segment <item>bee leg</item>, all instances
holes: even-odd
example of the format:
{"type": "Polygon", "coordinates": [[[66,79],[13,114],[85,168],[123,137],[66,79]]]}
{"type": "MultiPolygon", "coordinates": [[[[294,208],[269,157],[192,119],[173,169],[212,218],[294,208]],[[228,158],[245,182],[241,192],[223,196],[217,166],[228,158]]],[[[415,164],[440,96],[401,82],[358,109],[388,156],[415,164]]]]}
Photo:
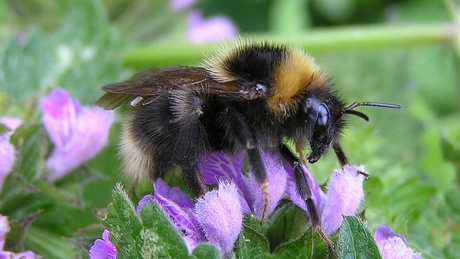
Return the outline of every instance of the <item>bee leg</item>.
{"type": "Polygon", "coordinates": [[[200,198],[208,191],[208,187],[207,187],[199,170],[197,165],[193,165],[193,166],[182,167],[182,171],[184,179],[190,189],[195,197],[200,198]]]}
{"type": "Polygon", "coordinates": [[[338,142],[336,142],[332,144],[333,149],[342,168],[346,165],[348,164],[348,160],[343,150],[338,142]]]}
{"type": "Polygon", "coordinates": [[[330,250],[332,251],[334,246],[333,242],[328,238],[322,229],[320,219],[315,205],[312,199],[312,195],[310,187],[305,176],[305,173],[302,168],[300,160],[297,158],[285,144],[282,144],[280,152],[284,160],[293,168],[295,180],[297,191],[301,198],[305,200],[307,208],[310,218],[312,226],[322,239],[326,241],[330,250]]]}
{"type": "Polygon", "coordinates": [[[268,221],[269,194],[269,190],[268,188],[269,184],[267,178],[265,168],[259,150],[255,148],[251,149],[248,149],[247,152],[248,157],[248,161],[251,167],[257,182],[262,190],[263,200],[263,207],[261,217],[261,221],[268,221]]]}
{"type": "Polygon", "coordinates": [[[228,109],[229,114],[233,119],[232,123],[230,128],[235,129],[233,133],[241,144],[245,146],[247,154],[248,162],[256,179],[257,182],[262,190],[263,200],[263,207],[261,217],[261,221],[268,221],[269,194],[269,190],[268,188],[269,184],[267,178],[266,170],[261,157],[260,151],[257,147],[257,140],[251,128],[239,111],[238,111],[233,107],[230,106],[228,109]]]}

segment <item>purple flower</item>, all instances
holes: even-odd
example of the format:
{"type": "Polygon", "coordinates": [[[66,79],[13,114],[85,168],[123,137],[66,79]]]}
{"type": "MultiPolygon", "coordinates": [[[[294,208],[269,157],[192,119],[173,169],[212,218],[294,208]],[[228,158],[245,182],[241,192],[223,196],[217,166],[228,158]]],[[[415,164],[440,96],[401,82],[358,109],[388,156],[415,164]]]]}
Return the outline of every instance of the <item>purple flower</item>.
{"type": "Polygon", "coordinates": [[[391,230],[389,226],[385,225],[380,225],[377,229],[374,235],[374,239],[375,239],[381,255],[383,259],[417,259],[422,258],[420,254],[415,252],[407,246],[407,242],[405,238],[402,234],[396,234],[391,230]]]}
{"type": "Polygon", "coordinates": [[[243,214],[238,192],[236,186],[232,183],[228,183],[220,182],[217,190],[209,192],[194,205],[191,199],[177,187],[171,188],[159,178],[154,185],[155,190],[155,194],[145,196],[139,203],[137,207],[138,214],[144,205],[150,202],[155,202],[160,206],[179,232],[183,234],[182,238],[186,244],[190,252],[199,244],[207,241],[216,246],[223,254],[227,254],[231,252],[234,243],[239,234],[242,224],[243,214]]]}
{"type": "Polygon", "coordinates": [[[233,249],[233,245],[237,238],[242,228],[243,217],[243,213],[238,194],[237,188],[234,183],[221,182],[218,189],[206,193],[204,197],[198,200],[196,206],[196,217],[205,234],[206,237],[209,242],[217,247],[226,256],[230,255],[233,249]]]}
{"type": "Polygon", "coordinates": [[[355,166],[344,165],[343,171],[339,170],[336,170],[330,180],[327,188],[328,190],[325,197],[324,206],[321,218],[321,225],[326,235],[331,235],[338,230],[343,220],[343,216],[354,215],[359,207],[364,197],[364,193],[362,185],[365,178],[359,171],[364,171],[364,168],[359,168],[355,166]]]}
{"type": "Polygon", "coordinates": [[[10,229],[8,218],[5,216],[0,215],[0,258],[25,259],[34,259],[38,258],[34,253],[30,251],[26,251],[17,253],[6,251],[3,250],[6,239],[6,236],[10,229]]]}
{"type": "Polygon", "coordinates": [[[201,43],[218,41],[235,37],[237,34],[237,30],[235,26],[228,18],[221,16],[214,16],[206,20],[204,20],[200,11],[193,11],[189,13],[188,22],[188,30],[187,37],[190,42],[197,43],[201,43]]]}
{"type": "Polygon", "coordinates": [[[103,234],[102,235],[102,239],[96,239],[92,247],[90,248],[89,253],[90,258],[95,259],[115,259],[117,256],[117,251],[114,245],[109,239],[109,234],[110,234],[108,230],[104,230],[103,234]]]}
{"type": "Polygon", "coordinates": [[[0,157],[3,159],[0,159],[0,190],[1,190],[5,179],[12,170],[14,165],[15,159],[15,150],[14,146],[10,142],[10,137],[14,130],[22,124],[22,120],[15,118],[4,117],[0,119],[0,124],[4,125],[11,130],[1,135],[0,136],[0,157]]]}
{"type": "MultiPolygon", "coordinates": [[[[265,166],[267,172],[267,176],[269,193],[269,205],[267,213],[270,214],[272,213],[283,196],[285,192],[287,184],[287,174],[279,157],[274,150],[270,150],[262,155],[262,159],[265,166]]],[[[250,199],[250,203],[252,208],[254,212],[258,217],[262,217],[263,205],[263,199],[262,190],[256,180],[254,175],[251,171],[249,174],[249,183],[251,187],[251,192],[252,196],[250,199]]]]}
{"type": "Polygon", "coordinates": [[[105,111],[97,107],[82,107],[77,100],[72,98],[65,90],[59,88],[51,91],[48,96],[40,98],[40,108],[43,114],[42,119],[44,126],[48,133],[55,147],[51,155],[47,160],[46,165],[49,172],[47,177],[50,182],[65,176],[69,172],[96,155],[106,145],[109,131],[113,115],[111,111],[105,111]]]}
{"type": "MultiPolygon", "coordinates": [[[[322,214],[322,210],[324,206],[325,195],[319,185],[313,177],[310,172],[306,166],[302,164],[301,166],[305,174],[306,179],[312,193],[312,199],[316,207],[318,214],[320,215],[322,214]]],[[[291,166],[284,162],[284,167],[288,174],[288,181],[285,193],[289,195],[292,202],[299,207],[308,212],[305,201],[299,196],[295,180],[294,171],[291,166]]]]}
{"type": "Polygon", "coordinates": [[[196,1],[197,0],[171,0],[170,5],[172,10],[177,11],[179,11],[187,8],[193,5],[196,1]]]}

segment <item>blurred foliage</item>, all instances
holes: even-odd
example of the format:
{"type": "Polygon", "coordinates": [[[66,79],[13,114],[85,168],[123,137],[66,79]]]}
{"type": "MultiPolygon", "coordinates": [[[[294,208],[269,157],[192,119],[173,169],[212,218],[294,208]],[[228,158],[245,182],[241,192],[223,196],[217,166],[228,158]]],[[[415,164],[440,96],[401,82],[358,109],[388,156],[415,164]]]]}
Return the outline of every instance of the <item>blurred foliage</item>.
{"type": "MultiPolygon", "coordinates": [[[[6,248],[32,250],[46,258],[83,257],[95,238],[99,238],[102,231],[99,215],[111,200],[111,191],[116,182],[121,181],[116,147],[119,130],[119,122],[112,127],[110,144],[103,152],[71,174],[55,183],[47,183],[44,179],[44,161],[52,147],[40,122],[40,115],[37,109],[37,99],[53,87],[64,87],[85,105],[92,104],[102,93],[100,87],[108,83],[127,78],[134,70],[122,66],[126,52],[145,44],[171,43],[186,46],[187,14],[192,9],[201,9],[205,16],[224,15],[233,20],[242,34],[264,33],[268,35],[279,35],[339,28],[343,25],[359,26],[380,25],[408,25],[453,24],[460,16],[457,10],[448,9],[455,1],[409,0],[327,0],[297,1],[265,0],[249,1],[203,0],[186,9],[178,11],[171,10],[169,1],[72,0],[0,0],[0,116],[20,117],[25,123],[10,137],[18,152],[15,169],[6,180],[0,196],[0,213],[10,217],[13,230],[6,248]]],[[[460,195],[459,170],[460,156],[459,69],[458,42],[451,40],[434,44],[386,49],[332,49],[312,52],[346,101],[379,101],[399,103],[403,107],[399,111],[370,108],[359,108],[372,119],[368,123],[353,117],[343,137],[343,145],[352,163],[364,164],[372,177],[364,184],[367,196],[363,209],[371,229],[382,223],[390,225],[395,231],[404,233],[410,245],[428,258],[455,258],[460,250],[460,195]]],[[[334,168],[338,166],[334,154],[329,154],[310,168],[320,183],[325,183],[334,168]]],[[[459,38],[458,31],[452,30],[452,39],[459,38]]],[[[216,45],[210,45],[209,52],[214,51],[216,45]]],[[[181,63],[180,55],[174,62],[181,63]]]]}

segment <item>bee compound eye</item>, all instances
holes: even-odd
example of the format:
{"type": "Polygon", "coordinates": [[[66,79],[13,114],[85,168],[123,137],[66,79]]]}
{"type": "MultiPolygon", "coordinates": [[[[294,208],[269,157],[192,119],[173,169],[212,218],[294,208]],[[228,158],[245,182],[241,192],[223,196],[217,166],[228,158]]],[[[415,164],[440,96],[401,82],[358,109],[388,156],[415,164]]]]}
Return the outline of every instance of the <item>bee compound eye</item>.
{"type": "Polygon", "coordinates": [[[318,115],[316,123],[318,127],[319,126],[322,127],[327,125],[329,118],[329,111],[326,105],[325,104],[321,104],[318,108],[318,115]]]}

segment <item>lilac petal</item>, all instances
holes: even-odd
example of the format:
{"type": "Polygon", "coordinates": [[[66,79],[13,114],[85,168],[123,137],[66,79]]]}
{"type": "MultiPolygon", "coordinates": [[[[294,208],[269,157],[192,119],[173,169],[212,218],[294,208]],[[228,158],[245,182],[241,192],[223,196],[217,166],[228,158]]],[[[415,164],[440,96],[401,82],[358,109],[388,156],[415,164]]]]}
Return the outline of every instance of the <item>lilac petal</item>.
{"type": "Polygon", "coordinates": [[[249,206],[246,201],[251,199],[252,195],[247,185],[247,178],[242,174],[243,162],[243,158],[242,154],[234,155],[234,156],[220,152],[213,152],[207,154],[201,158],[198,166],[201,173],[206,184],[215,185],[220,181],[225,180],[234,182],[237,185],[240,196],[240,200],[244,209],[245,213],[250,213],[249,206]]]}
{"type": "Polygon", "coordinates": [[[199,244],[206,241],[205,240],[198,223],[194,217],[194,211],[193,213],[194,206],[193,202],[177,187],[171,188],[159,178],[155,183],[155,193],[152,200],[152,195],[147,195],[140,201],[137,207],[138,214],[142,207],[148,202],[156,202],[161,208],[179,232],[183,233],[183,238],[190,252],[199,244]],[[171,194],[171,197],[167,196],[171,194]]]}
{"type": "Polygon", "coordinates": [[[2,124],[9,128],[9,129],[13,131],[17,128],[23,124],[22,120],[18,118],[8,117],[4,117],[0,118],[0,124],[2,124]]]}
{"type": "Polygon", "coordinates": [[[15,159],[15,150],[14,146],[10,143],[9,138],[10,133],[5,133],[7,134],[0,135],[0,190],[2,189],[3,185],[5,179],[12,170],[14,165],[15,159]]]}
{"type": "Polygon", "coordinates": [[[3,250],[6,238],[7,232],[8,234],[10,230],[9,221],[7,217],[0,214],[0,250],[3,250]]]}
{"type": "MultiPolygon", "coordinates": [[[[285,192],[287,184],[287,174],[277,153],[273,150],[270,150],[262,155],[262,159],[266,170],[268,183],[269,195],[269,206],[267,211],[268,215],[272,213],[283,196],[285,192]]],[[[262,190],[256,180],[254,174],[250,170],[249,177],[249,182],[252,187],[251,187],[253,198],[250,203],[254,210],[255,215],[261,218],[263,210],[263,197],[262,190]]]]}
{"type": "Polygon", "coordinates": [[[89,251],[89,255],[91,259],[115,259],[117,256],[117,251],[114,245],[109,239],[109,234],[110,234],[108,230],[104,230],[103,234],[102,235],[102,239],[97,239],[89,251]]]}
{"type": "MultiPolygon", "coordinates": [[[[325,194],[324,193],[319,185],[313,177],[310,172],[306,166],[302,164],[301,167],[302,168],[310,188],[312,195],[312,199],[315,205],[318,214],[321,216],[324,205],[325,194]]],[[[294,174],[294,171],[290,165],[286,163],[283,163],[284,167],[288,174],[288,181],[287,185],[286,192],[289,195],[292,202],[303,210],[308,212],[305,200],[301,198],[299,194],[297,189],[296,182],[294,174]]]]}
{"type": "Polygon", "coordinates": [[[392,237],[396,236],[400,238],[405,242],[407,243],[406,239],[405,239],[404,235],[394,233],[388,225],[384,224],[380,226],[379,226],[376,231],[374,237],[374,238],[378,244],[379,243],[382,242],[391,237],[392,237]]]}
{"type": "Polygon", "coordinates": [[[362,184],[364,180],[364,176],[357,171],[364,171],[364,168],[359,168],[356,166],[351,166],[345,165],[342,172],[340,169],[335,171],[329,182],[326,195],[325,204],[322,215],[321,222],[324,231],[326,235],[331,235],[338,230],[342,222],[344,216],[354,215],[364,198],[364,193],[362,184]]]}
{"type": "Polygon", "coordinates": [[[396,234],[386,225],[381,225],[376,231],[374,236],[381,255],[383,259],[401,259],[410,258],[417,259],[422,258],[420,254],[415,252],[407,246],[406,238],[401,234],[396,234]]]}
{"type": "Polygon", "coordinates": [[[196,217],[204,232],[209,242],[214,245],[220,250],[222,254],[227,256],[231,254],[235,242],[242,228],[243,216],[242,208],[238,196],[237,188],[233,182],[221,182],[218,189],[206,193],[204,197],[198,200],[196,207],[196,217]]]}
{"type": "Polygon", "coordinates": [[[221,16],[216,16],[212,17],[207,20],[203,20],[202,13],[199,11],[192,11],[189,15],[188,39],[190,42],[199,43],[211,42],[218,41],[235,37],[237,35],[237,31],[235,26],[228,18],[221,16]]]}
{"type": "Polygon", "coordinates": [[[43,97],[40,101],[40,106],[43,113],[42,120],[47,131],[55,146],[54,150],[46,163],[47,168],[49,172],[47,176],[49,181],[53,181],[62,177],[72,170],[93,157],[100,152],[107,142],[109,130],[112,120],[114,114],[110,111],[105,111],[97,107],[80,107],[77,101],[73,101],[67,93],[62,89],[54,89],[47,97],[43,97]]]}
{"type": "Polygon", "coordinates": [[[177,11],[179,11],[189,7],[193,5],[196,1],[197,0],[171,0],[170,5],[172,10],[177,11]]]}
{"type": "Polygon", "coordinates": [[[40,98],[40,108],[43,114],[42,117],[43,124],[55,146],[60,148],[64,147],[66,142],[69,140],[73,133],[73,129],[75,128],[77,112],[79,106],[78,102],[74,101],[68,93],[64,89],[58,88],[51,91],[47,96],[40,98]]]}
{"type": "Polygon", "coordinates": [[[162,179],[158,179],[155,183],[154,186],[154,190],[156,195],[160,195],[161,196],[166,197],[179,205],[180,207],[185,208],[193,209],[194,208],[194,204],[192,200],[178,187],[170,188],[162,179]]]}

